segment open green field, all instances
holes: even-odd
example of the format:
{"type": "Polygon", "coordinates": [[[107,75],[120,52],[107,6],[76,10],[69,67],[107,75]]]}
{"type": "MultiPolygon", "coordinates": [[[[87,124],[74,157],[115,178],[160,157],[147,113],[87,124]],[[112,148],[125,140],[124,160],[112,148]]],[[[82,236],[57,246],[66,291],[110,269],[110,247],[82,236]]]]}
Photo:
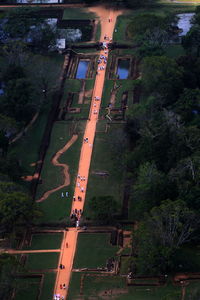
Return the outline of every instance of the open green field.
{"type": "Polygon", "coordinates": [[[45,273],[44,276],[44,280],[42,288],[41,295],[39,300],[48,299],[52,299],[52,298],[54,287],[56,277],[56,273],[50,272],[52,273],[45,273]]]}
{"type": "MultiPolygon", "coordinates": [[[[43,136],[47,120],[48,115],[51,107],[52,101],[52,93],[50,92],[48,97],[48,101],[43,107],[39,116],[36,121],[24,136],[10,146],[8,155],[13,156],[19,159],[23,170],[24,175],[33,175],[35,167],[30,164],[37,162],[39,150],[43,136]]],[[[64,56],[59,55],[54,55],[45,56],[35,55],[33,60],[40,65],[44,60],[46,68],[54,69],[54,72],[51,72],[51,76],[48,78],[49,82],[55,82],[56,86],[60,74],[64,59],[64,56]]],[[[33,64],[32,68],[35,68],[33,64]]]]}
{"type": "MultiPolygon", "coordinates": [[[[70,180],[70,185],[52,194],[45,200],[37,204],[42,211],[44,215],[37,221],[41,223],[55,222],[59,222],[65,220],[69,216],[71,207],[71,201],[74,188],[74,178],[77,172],[78,165],[79,161],[80,150],[82,142],[82,133],[78,133],[78,138],[72,146],[60,157],[59,162],[67,164],[69,166],[70,180]],[[61,197],[61,193],[68,191],[69,193],[69,197],[61,197]]],[[[47,151],[44,163],[42,170],[41,177],[43,181],[42,184],[38,185],[37,194],[37,198],[41,197],[44,192],[50,190],[63,184],[62,168],[58,167],[52,165],[51,160],[54,154],[66,144],[71,138],[70,133],[70,126],[74,124],[72,124],[64,121],[60,121],[55,123],[52,131],[51,140],[49,147],[47,151]]],[[[77,129],[79,132],[78,128],[83,132],[85,126],[85,122],[79,122],[77,129]]]]}
{"type": "Polygon", "coordinates": [[[14,298],[14,300],[23,300],[27,299],[27,294],[29,300],[36,300],[38,295],[41,281],[41,277],[32,277],[34,278],[28,277],[20,277],[22,278],[18,278],[15,280],[16,288],[16,294],[14,298]]]}
{"type": "Polygon", "coordinates": [[[26,268],[29,270],[38,270],[49,269],[53,269],[57,268],[58,263],[59,253],[55,252],[56,253],[31,253],[27,255],[27,259],[25,267],[26,268]]]}
{"type": "MultiPolygon", "coordinates": [[[[81,277],[83,278],[82,285],[82,296],[85,299],[89,299],[93,297],[96,299],[103,299],[107,294],[107,297],[119,300],[169,300],[181,300],[181,287],[174,286],[170,279],[166,286],[159,287],[153,286],[127,286],[126,281],[126,277],[116,276],[104,276],[92,273],[93,274],[85,274],[84,278],[81,276],[85,273],[73,273],[70,285],[69,296],[69,300],[76,300],[80,299],[80,287],[81,277]]],[[[192,287],[193,283],[192,282],[191,287],[192,291],[197,288],[197,284],[192,287]]],[[[190,285],[185,290],[189,289],[190,285]]]]}
{"type": "Polygon", "coordinates": [[[52,298],[56,273],[43,273],[44,279],[42,283],[42,278],[41,276],[29,277],[20,277],[15,280],[16,290],[16,294],[14,298],[14,300],[26,300],[27,298],[30,300],[35,300],[50,299],[52,298]],[[38,297],[40,288],[41,286],[41,293],[39,299],[38,297]]]}
{"type": "Polygon", "coordinates": [[[73,268],[90,268],[105,267],[106,265],[106,261],[110,258],[115,256],[118,249],[118,247],[116,246],[112,246],[110,243],[110,234],[104,233],[80,233],[78,236],[78,243],[77,245],[73,268]]]}
{"type": "Polygon", "coordinates": [[[74,8],[70,7],[70,8],[65,9],[63,15],[63,20],[84,20],[95,19],[96,17],[96,15],[88,10],[87,8],[74,8]]]}
{"type": "Polygon", "coordinates": [[[40,234],[33,234],[32,237],[30,246],[26,247],[26,249],[36,250],[43,249],[58,249],[60,248],[63,235],[62,233],[50,233],[52,234],[46,233],[42,233],[40,234]]]}
{"type": "Polygon", "coordinates": [[[130,256],[122,256],[120,260],[120,274],[124,275],[123,274],[127,275],[129,272],[129,270],[131,258],[130,256]]]}
{"type": "Polygon", "coordinates": [[[88,183],[88,187],[86,197],[84,215],[88,217],[92,214],[89,208],[88,202],[92,197],[105,196],[113,196],[117,202],[119,206],[118,205],[119,213],[122,203],[123,196],[124,190],[124,175],[125,170],[124,161],[124,149],[125,143],[122,124],[111,124],[111,125],[107,132],[97,132],[105,130],[106,126],[106,121],[100,121],[98,124],[95,139],[90,170],[90,174],[88,183]],[[101,176],[94,174],[100,171],[108,173],[108,176],[101,176]]]}

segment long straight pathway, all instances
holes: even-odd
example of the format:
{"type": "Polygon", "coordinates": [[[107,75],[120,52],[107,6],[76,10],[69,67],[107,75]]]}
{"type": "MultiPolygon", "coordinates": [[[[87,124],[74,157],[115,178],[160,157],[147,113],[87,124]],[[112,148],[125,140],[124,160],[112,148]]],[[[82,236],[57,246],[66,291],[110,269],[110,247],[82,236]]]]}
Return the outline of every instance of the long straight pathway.
{"type": "MultiPolygon", "coordinates": [[[[74,194],[75,201],[72,204],[71,214],[76,213],[79,219],[81,216],[80,210],[83,211],[88,180],[91,159],[95,135],[97,121],[98,121],[99,112],[103,90],[106,70],[106,63],[104,63],[104,59],[102,59],[102,63],[98,64],[98,68],[103,66],[104,70],[98,70],[96,77],[92,98],[89,116],[89,118],[86,125],[83,142],[81,150],[78,172],[74,194]],[[80,202],[77,197],[82,197],[80,202]]],[[[54,295],[60,295],[60,299],[66,299],[68,290],[76,247],[78,234],[78,228],[69,228],[69,231],[66,232],[63,240],[59,265],[62,264],[66,267],[63,269],[58,268],[54,292],[54,295]],[[61,288],[63,284],[67,285],[65,289],[61,288]]],[[[90,8],[91,11],[96,13],[100,17],[101,25],[101,35],[100,42],[108,42],[111,40],[104,40],[105,35],[110,38],[112,38],[114,28],[117,16],[122,12],[118,11],[114,11],[99,7],[90,8]]],[[[108,57],[109,51],[107,48],[106,50],[101,50],[99,54],[104,56],[106,61],[108,57]]]]}

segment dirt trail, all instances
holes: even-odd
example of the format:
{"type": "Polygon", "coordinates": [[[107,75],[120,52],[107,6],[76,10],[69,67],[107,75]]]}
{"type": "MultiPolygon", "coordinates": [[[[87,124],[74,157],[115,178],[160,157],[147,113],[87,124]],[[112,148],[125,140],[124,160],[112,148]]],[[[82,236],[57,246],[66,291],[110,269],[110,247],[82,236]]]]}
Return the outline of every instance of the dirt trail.
{"type": "Polygon", "coordinates": [[[40,202],[43,201],[48,198],[49,195],[69,185],[70,184],[70,180],[69,167],[67,164],[59,163],[59,161],[58,160],[61,155],[68,150],[77,139],[78,137],[78,135],[73,135],[71,139],[69,140],[65,146],[56,153],[52,159],[52,164],[55,166],[64,168],[63,169],[64,179],[64,183],[56,188],[55,188],[44,193],[42,197],[40,199],[36,200],[36,202],[40,202]]]}
{"type": "MultiPolygon", "coordinates": [[[[98,118],[104,84],[106,68],[106,64],[102,61],[98,66],[99,67],[103,66],[105,68],[99,71],[96,77],[92,97],[91,105],[90,109],[89,118],[86,124],[83,142],[81,150],[78,172],[77,180],[76,181],[76,185],[74,193],[75,201],[73,201],[72,206],[71,213],[75,210],[83,210],[88,179],[90,165],[97,122],[98,118]],[[82,201],[77,201],[78,197],[81,197],[82,201]],[[99,96],[99,101],[94,99],[99,96]]],[[[55,285],[54,294],[59,294],[67,299],[67,296],[75,252],[78,234],[78,228],[68,228],[69,231],[67,231],[63,239],[62,248],[59,264],[63,264],[66,268],[62,270],[58,268],[57,272],[57,276],[55,285]],[[65,284],[67,288],[63,290],[59,288],[63,284],[65,284]]],[[[101,37],[100,41],[103,42],[106,34],[110,39],[112,42],[112,36],[117,16],[123,12],[119,11],[108,10],[103,7],[92,7],[88,9],[92,12],[96,13],[96,15],[100,17],[101,27],[101,37]]],[[[108,49],[99,51],[99,55],[103,55],[107,61],[109,51],[108,49]]],[[[81,217],[80,213],[77,217],[81,217]]]]}
{"type": "Polygon", "coordinates": [[[3,253],[16,254],[23,254],[38,253],[48,253],[59,252],[62,250],[58,249],[53,249],[45,250],[47,249],[43,250],[44,249],[38,250],[17,250],[9,249],[7,250],[3,253]]]}

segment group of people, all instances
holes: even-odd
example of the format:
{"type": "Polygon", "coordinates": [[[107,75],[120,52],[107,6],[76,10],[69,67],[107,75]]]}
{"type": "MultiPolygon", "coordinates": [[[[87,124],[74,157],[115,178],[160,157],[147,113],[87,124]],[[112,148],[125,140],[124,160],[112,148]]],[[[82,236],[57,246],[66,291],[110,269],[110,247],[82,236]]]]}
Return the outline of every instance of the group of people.
{"type": "Polygon", "coordinates": [[[60,284],[60,289],[66,289],[66,285],[64,284],[60,284]]]}
{"type": "Polygon", "coordinates": [[[112,42],[112,38],[109,38],[106,34],[104,37],[104,40],[108,40],[108,41],[112,42]]]}
{"type": "Polygon", "coordinates": [[[64,300],[65,298],[66,297],[59,295],[61,294],[55,294],[54,296],[54,300],[64,300]]]}
{"type": "Polygon", "coordinates": [[[88,141],[89,141],[87,137],[85,138],[84,139],[84,143],[88,143],[88,141]]]}
{"type": "Polygon", "coordinates": [[[77,210],[79,209],[75,209],[72,211],[71,218],[72,219],[76,218],[74,219],[79,220],[80,220],[82,213],[82,209],[77,210]]]}
{"type": "MultiPolygon", "coordinates": [[[[77,200],[81,202],[82,201],[82,197],[79,196],[78,195],[77,200]]],[[[76,201],[76,197],[74,195],[73,197],[73,201],[76,201]]]]}
{"type": "Polygon", "coordinates": [[[97,101],[101,99],[99,96],[95,96],[94,99],[97,101]]]}
{"type": "Polygon", "coordinates": [[[85,181],[86,180],[85,176],[81,176],[79,173],[77,176],[78,179],[80,179],[80,181],[85,181]]]}

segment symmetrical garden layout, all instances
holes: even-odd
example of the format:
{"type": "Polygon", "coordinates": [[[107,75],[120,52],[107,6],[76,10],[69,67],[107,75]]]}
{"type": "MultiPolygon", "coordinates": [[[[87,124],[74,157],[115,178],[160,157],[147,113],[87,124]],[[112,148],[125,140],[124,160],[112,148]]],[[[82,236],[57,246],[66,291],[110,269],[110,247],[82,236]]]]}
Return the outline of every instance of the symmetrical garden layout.
{"type": "MultiPolygon", "coordinates": [[[[131,43],[126,42],[126,31],[129,15],[127,11],[113,10],[98,6],[87,8],[66,8],[63,15],[61,5],[56,13],[60,19],[60,25],[72,19],[78,18],[82,26],[93,28],[92,41],[72,44],[72,48],[62,56],[53,55],[49,59],[61,70],[61,75],[55,72],[59,80],[61,95],[54,119],[51,125],[50,141],[43,161],[37,159],[37,155],[22,157],[22,164],[27,165],[24,180],[39,179],[35,194],[35,199],[38,207],[43,213],[34,228],[28,231],[23,240],[5,252],[16,256],[21,264],[16,267],[16,278],[13,288],[12,300],[37,300],[46,299],[65,300],[103,299],[136,300],[192,300],[191,295],[196,295],[199,291],[199,282],[200,276],[197,272],[200,267],[198,252],[186,247],[181,255],[191,256],[196,264],[196,269],[190,271],[194,273],[151,276],[134,275],[131,268],[135,257],[133,251],[134,242],[132,232],[137,225],[133,221],[134,217],[131,212],[131,204],[127,204],[128,178],[124,161],[124,149],[128,146],[123,134],[126,123],[126,115],[129,108],[138,103],[139,86],[137,81],[141,76],[140,60],[136,57],[131,43]],[[94,212],[89,203],[93,198],[107,195],[116,200],[113,215],[119,213],[122,222],[114,226],[101,226],[92,219],[94,212]],[[41,173],[35,173],[34,168],[42,164],[41,173]],[[121,42],[122,47],[113,46],[114,41],[121,42]]],[[[33,152],[38,153],[34,148],[40,144],[52,102],[48,103],[46,109],[27,134],[13,149],[20,153],[28,144],[33,145],[33,152]]],[[[46,14],[55,14],[48,7],[46,14]]]]}

